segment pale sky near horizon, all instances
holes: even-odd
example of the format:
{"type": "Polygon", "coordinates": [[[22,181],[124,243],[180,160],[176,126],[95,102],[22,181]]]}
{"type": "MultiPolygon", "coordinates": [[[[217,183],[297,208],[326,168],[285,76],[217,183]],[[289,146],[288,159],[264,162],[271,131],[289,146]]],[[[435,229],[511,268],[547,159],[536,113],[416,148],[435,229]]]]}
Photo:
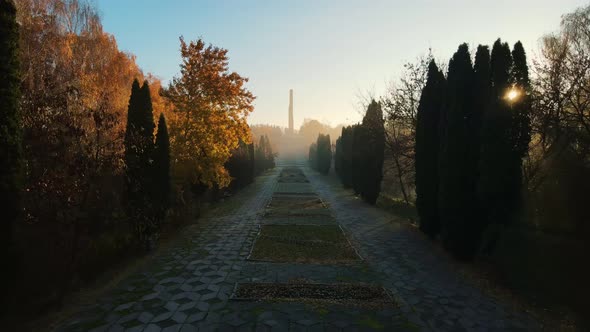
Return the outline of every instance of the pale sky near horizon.
{"type": "Polygon", "coordinates": [[[249,78],[248,88],[256,95],[255,110],[249,117],[249,124],[265,123],[288,126],[288,90],[294,89],[295,128],[299,127],[305,118],[312,118],[334,125],[359,121],[358,94],[382,95],[388,82],[399,77],[404,63],[427,53],[430,47],[436,59],[448,61],[459,44],[466,42],[474,49],[479,44],[491,44],[499,37],[513,45],[518,40],[522,41],[530,59],[538,53],[539,37],[557,30],[562,15],[589,3],[581,0],[423,0],[391,1],[313,0],[284,1],[280,0],[209,0],[205,1],[177,0],[95,0],[103,21],[104,29],[115,36],[120,49],[135,54],[137,62],[144,72],[150,72],[167,82],[179,73],[180,58],[178,37],[182,35],[187,41],[202,37],[204,41],[229,50],[230,69],[249,78]]]}

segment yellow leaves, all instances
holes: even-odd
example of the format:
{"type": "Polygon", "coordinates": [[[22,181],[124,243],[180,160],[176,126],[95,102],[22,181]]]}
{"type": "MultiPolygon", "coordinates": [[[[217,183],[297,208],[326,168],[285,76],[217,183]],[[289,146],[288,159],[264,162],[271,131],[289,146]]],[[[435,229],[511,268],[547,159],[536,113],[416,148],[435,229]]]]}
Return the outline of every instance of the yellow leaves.
{"type": "Polygon", "coordinates": [[[171,124],[171,145],[173,154],[179,162],[194,165],[194,178],[201,182],[210,186],[216,184],[223,188],[229,184],[230,177],[224,165],[231,155],[232,151],[238,147],[240,140],[250,142],[251,138],[246,118],[253,109],[252,101],[256,98],[243,86],[247,79],[234,72],[228,73],[228,63],[227,50],[205,44],[201,39],[187,44],[181,36],[180,40],[182,61],[181,68],[181,77],[173,79],[168,92],[168,96],[173,104],[173,114],[171,124]]]}

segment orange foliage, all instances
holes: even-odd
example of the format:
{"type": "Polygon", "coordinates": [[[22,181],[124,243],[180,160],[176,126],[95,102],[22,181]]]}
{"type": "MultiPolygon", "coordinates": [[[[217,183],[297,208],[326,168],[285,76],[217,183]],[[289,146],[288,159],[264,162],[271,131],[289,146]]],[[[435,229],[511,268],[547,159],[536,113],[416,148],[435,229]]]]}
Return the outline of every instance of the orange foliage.
{"type": "Polygon", "coordinates": [[[209,186],[218,185],[223,188],[228,185],[231,179],[224,165],[241,141],[251,143],[251,134],[246,120],[247,116],[253,109],[252,101],[256,98],[244,86],[248,79],[228,70],[227,50],[210,45],[208,46],[200,39],[188,44],[180,38],[182,60],[180,77],[174,78],[166,94],[174,105],[173,115],[170,119],[171,147],[177,168],[185,169],[192,180],[209,186]]]}

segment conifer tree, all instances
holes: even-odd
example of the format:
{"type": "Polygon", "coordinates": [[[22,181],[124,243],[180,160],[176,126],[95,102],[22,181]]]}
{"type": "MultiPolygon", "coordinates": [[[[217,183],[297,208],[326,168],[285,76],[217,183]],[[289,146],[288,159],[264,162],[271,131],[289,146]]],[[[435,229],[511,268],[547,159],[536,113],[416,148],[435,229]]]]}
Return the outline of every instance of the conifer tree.
{"type": "Polygon", "coordinates": [[[133,81],[128,111],[128,116],[125,139],[125,153],[128,209],[128,216],[133,222],[139,241],[149,247],[151,237],[157,231],[157,227],[155,215],[156,209],[154,202],[156,198],[153,178],[154,144],[153,134],[154,128],[152,103],[147,80],[140,89],[138,80],[133,81]]]}
{"type": "Polygon", "coordinates": [[[330,136],[328,135],[319,134],[317,139],[316,146],[316,156],[317,170],[324,175],[328,175],[331,165],[332,157],[330,136]]]}
{"type": "Polygon", "coordinates": [[[163,112],[159,118],[156,138],[155,142],[154,155],[154,204],[156,208],[157,217],[159,222],[163,220],[170,203],[171,178],[170,177],[170,147],[169,136],[165,118],[163,112]]]}
{"type": "Polygon", "coordinates": [[[439,130],[442,108],[444,107],[445,79],[442,73],[438,68],[434,60],[429,63],[427,82],[422,92],[417,114],[415,153],[416,183],[416,205],[420,220],[420,229],[431,237],[437,235],[440,230],[440,223],[438,213],[438,187],[439,183],[438,166],[440,137],[439,130]]]}
{"type": "Polygon", "coordinates": [[[265,169],[271,169],[275,167],[274,154],[272,150],[272,146],[269,139],[268,135],[264,135],[265,139],[266,160],[267,165],[265,169]]]}
{"type": "Polygon", "coordinates": [[[308,156],[309,161],[312,168],[317,170],[318,169],[317,156],[317,142],[313,142],[310,146],[308,156]]]}
{"type": "Polygon", "coordinates": [[[475,189],[473,177],[476,172],[477,164],[473,165],[472,148],[469,143],[475,131],[471,126],[473,125],[474,111],[473,91],[474,73],[467,44],[461,44],[449,64],[446,110],[446,130],[441,155],[439,202],[443,241],[444,245],[453,253],[459,257],[470,257],[475,251],[479,243],[478,224],[474,222],[475,189]]]}
{"type": "Polygon", "coordinates": [[[482,204],[478,198],[478,186],[480,174],[480,163],[482,128],[483,119],[490,106],[491,86],[490,55],[489,46],[479,45],[475,56],[474,71],[473,94],[473,115],[469,127],[471,131],[469,134],[470,140],[466,142],[469,146],[470,180],[471,180],[469,193],[473,199],[467,208],[471,210],[473,231],[472,239],[474,241],[470,248],[470,255],[475,254],[480,245],[481,239],[487,223],[485,216],[482,212],[481,205],[482,204]]]}
{"type": "Polygon", "coordinates": [[[366,128],[360,124],[352,125],[352,146],[350,158],[351,162],[350,167],[350,180],[355,193],[361,195],[364,193],[366,180],[365,168],[365,164],[364,160],[368,155],[365,150],[367,147],[366,128]]]}
{"type": "Polygon", "coordinates": [[[13,225],[19,215],[21,204],[20,200],[22,156],[22,135],[21,120],[18,107],[20,82],[18,44],[19,40],[18,25],[16,21],[16,10],[14,4],[11,0],[0,0],[0,126],[0,192],[3,202],[0,248],[1,256],[8,257],[12,242],[12,233],[13,225]]]}
{"type": "Polygon", "coordinates": [[[360,139],[363,144],[361,152],[362,159],[360,163],[361,167],[358,171],[362,172],[362,178],[360,192],[362,198],[370,204],[375,204],[379,195],[381,188],[381,181],[383,177],[383,167],[385,143],[385,135],[383,114],[380,104],[373,99],[368,108],[361,125],[364,129],[360,139]]]}
{"type": "Polygon", "coordinates": [[[510,87],[510,69],[512,65],[512,58],[508,44],[502,43],[499,38],[493,45],[491,57],[491,83],[492,81],[490,107],[486,113],[482,133],[482,142],[480,160],[479,196],[487,223],[503,224],[508,222],[515,203],[511,188],[512,188],[513,161],[512,146],[510,135],[512,118],[509,104],[506,99],[506,95],[510,87]]]}
{"type": "MultiPolygon", "coordinates": [[[[336,141],[335,145],[334,158],[334,170],[336,174],[340,177],[341,177],[342,171],[342,157],[343,159],[342,150],[342,136],[340,136],[336,141]]],[[[344,127],[342,130],[344,131],[344,127]]]]}
{"type": "Polygon", "coordinates": [[[353,149],[353,144],[354,126],[349,126],[344,128],[343,126],[341,140],[342,138],[342,155],[341,159],[342,169],[339,175],[342,183],[344,187],[348,188],[353,187],[352,165],[353,149]]]}
{"type": "Polygon", "coordinates": [[[518,93],[515,99],[510,102],[512,111],[511,113],[513,118],[511,134],[514,153],[516,172],[515,176],[517,177],[516,182],[519,188],[522,181],[522,159],[526,156],[531,138],[531,99],[530,101],[531,88],[528,68],[525,50],[520,40],[514,46],[512,53],[513,62],[511,79],[513,87],[518,93]]]}
{"type": "Polygon", "coordinates": [[[133,209],[128,213],[131,217],[134,213],[134,207],[139,199],[139,194],[141,189],[139,181],[140,177],[139,171],[140,165],[139,157],[141,153],[141,150],[138,143],[139,138],[138,123],[138,118],[140,111],[140,86],[138,81],[136,78],[132,84],[131,92],[128,109],[126,129],[124,145],[125,145],[125,152],[124,156],[126,167],[127,192],[128,206],[133,209]]]}
{"type": "Polygon", "coordinates": [[[255,147],[253,142],[247,145],[248,150],[249,161],[248,168],[248,173],[247,178],[248,178],[247,182],[250,183],[254,180],[255,173],[256,169],[255,152],[255,147]]]}

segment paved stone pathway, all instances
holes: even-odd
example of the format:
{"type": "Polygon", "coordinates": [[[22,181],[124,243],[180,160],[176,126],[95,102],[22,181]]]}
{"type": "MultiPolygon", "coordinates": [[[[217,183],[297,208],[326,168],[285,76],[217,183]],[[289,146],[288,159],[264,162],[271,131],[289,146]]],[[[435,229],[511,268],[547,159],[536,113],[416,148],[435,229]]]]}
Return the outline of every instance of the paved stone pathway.
{"type": "MultiPolygon", "coordinates": [[[[224,203],[215,215],[206,215],[194,225],[187,228],[174,245],[154,258],[149,267],[128,278],[97,303],[83,309],[57,331],[346,331],[481,331],[534,330],[538,327],[526,316],[512,312],[467,284],[453,271],[449,262],[433,253],[428,243],[393,219],[390,214],[365,204],[340,187],[333,177],[323,177],[300,163],[296,166],[303,170],[310,183],[291,185],[276,182],[282,168],[289,166],[286,161],[275,169],[257,178],[256,182],[224,203]],[[272,218],[265,218],[264,212],[274,193],[295,194],[301,193],[318,195],[328,204],[331,221],[323,213],[316,223],[339,223],[364,260],[345,265],[303,264],[259,262],[247,260],[261,224],[273,223],[272,218]],[[372,309],[317,303],[235,301],[229,298],[238,282],[287,282],[302,278],[318,283],[363,282],[383,285],[393,296],[399,306],[385,309],[372,309]]],[[[276,223],[295,223],[312,218],[289,216],[276,223]]]]}

